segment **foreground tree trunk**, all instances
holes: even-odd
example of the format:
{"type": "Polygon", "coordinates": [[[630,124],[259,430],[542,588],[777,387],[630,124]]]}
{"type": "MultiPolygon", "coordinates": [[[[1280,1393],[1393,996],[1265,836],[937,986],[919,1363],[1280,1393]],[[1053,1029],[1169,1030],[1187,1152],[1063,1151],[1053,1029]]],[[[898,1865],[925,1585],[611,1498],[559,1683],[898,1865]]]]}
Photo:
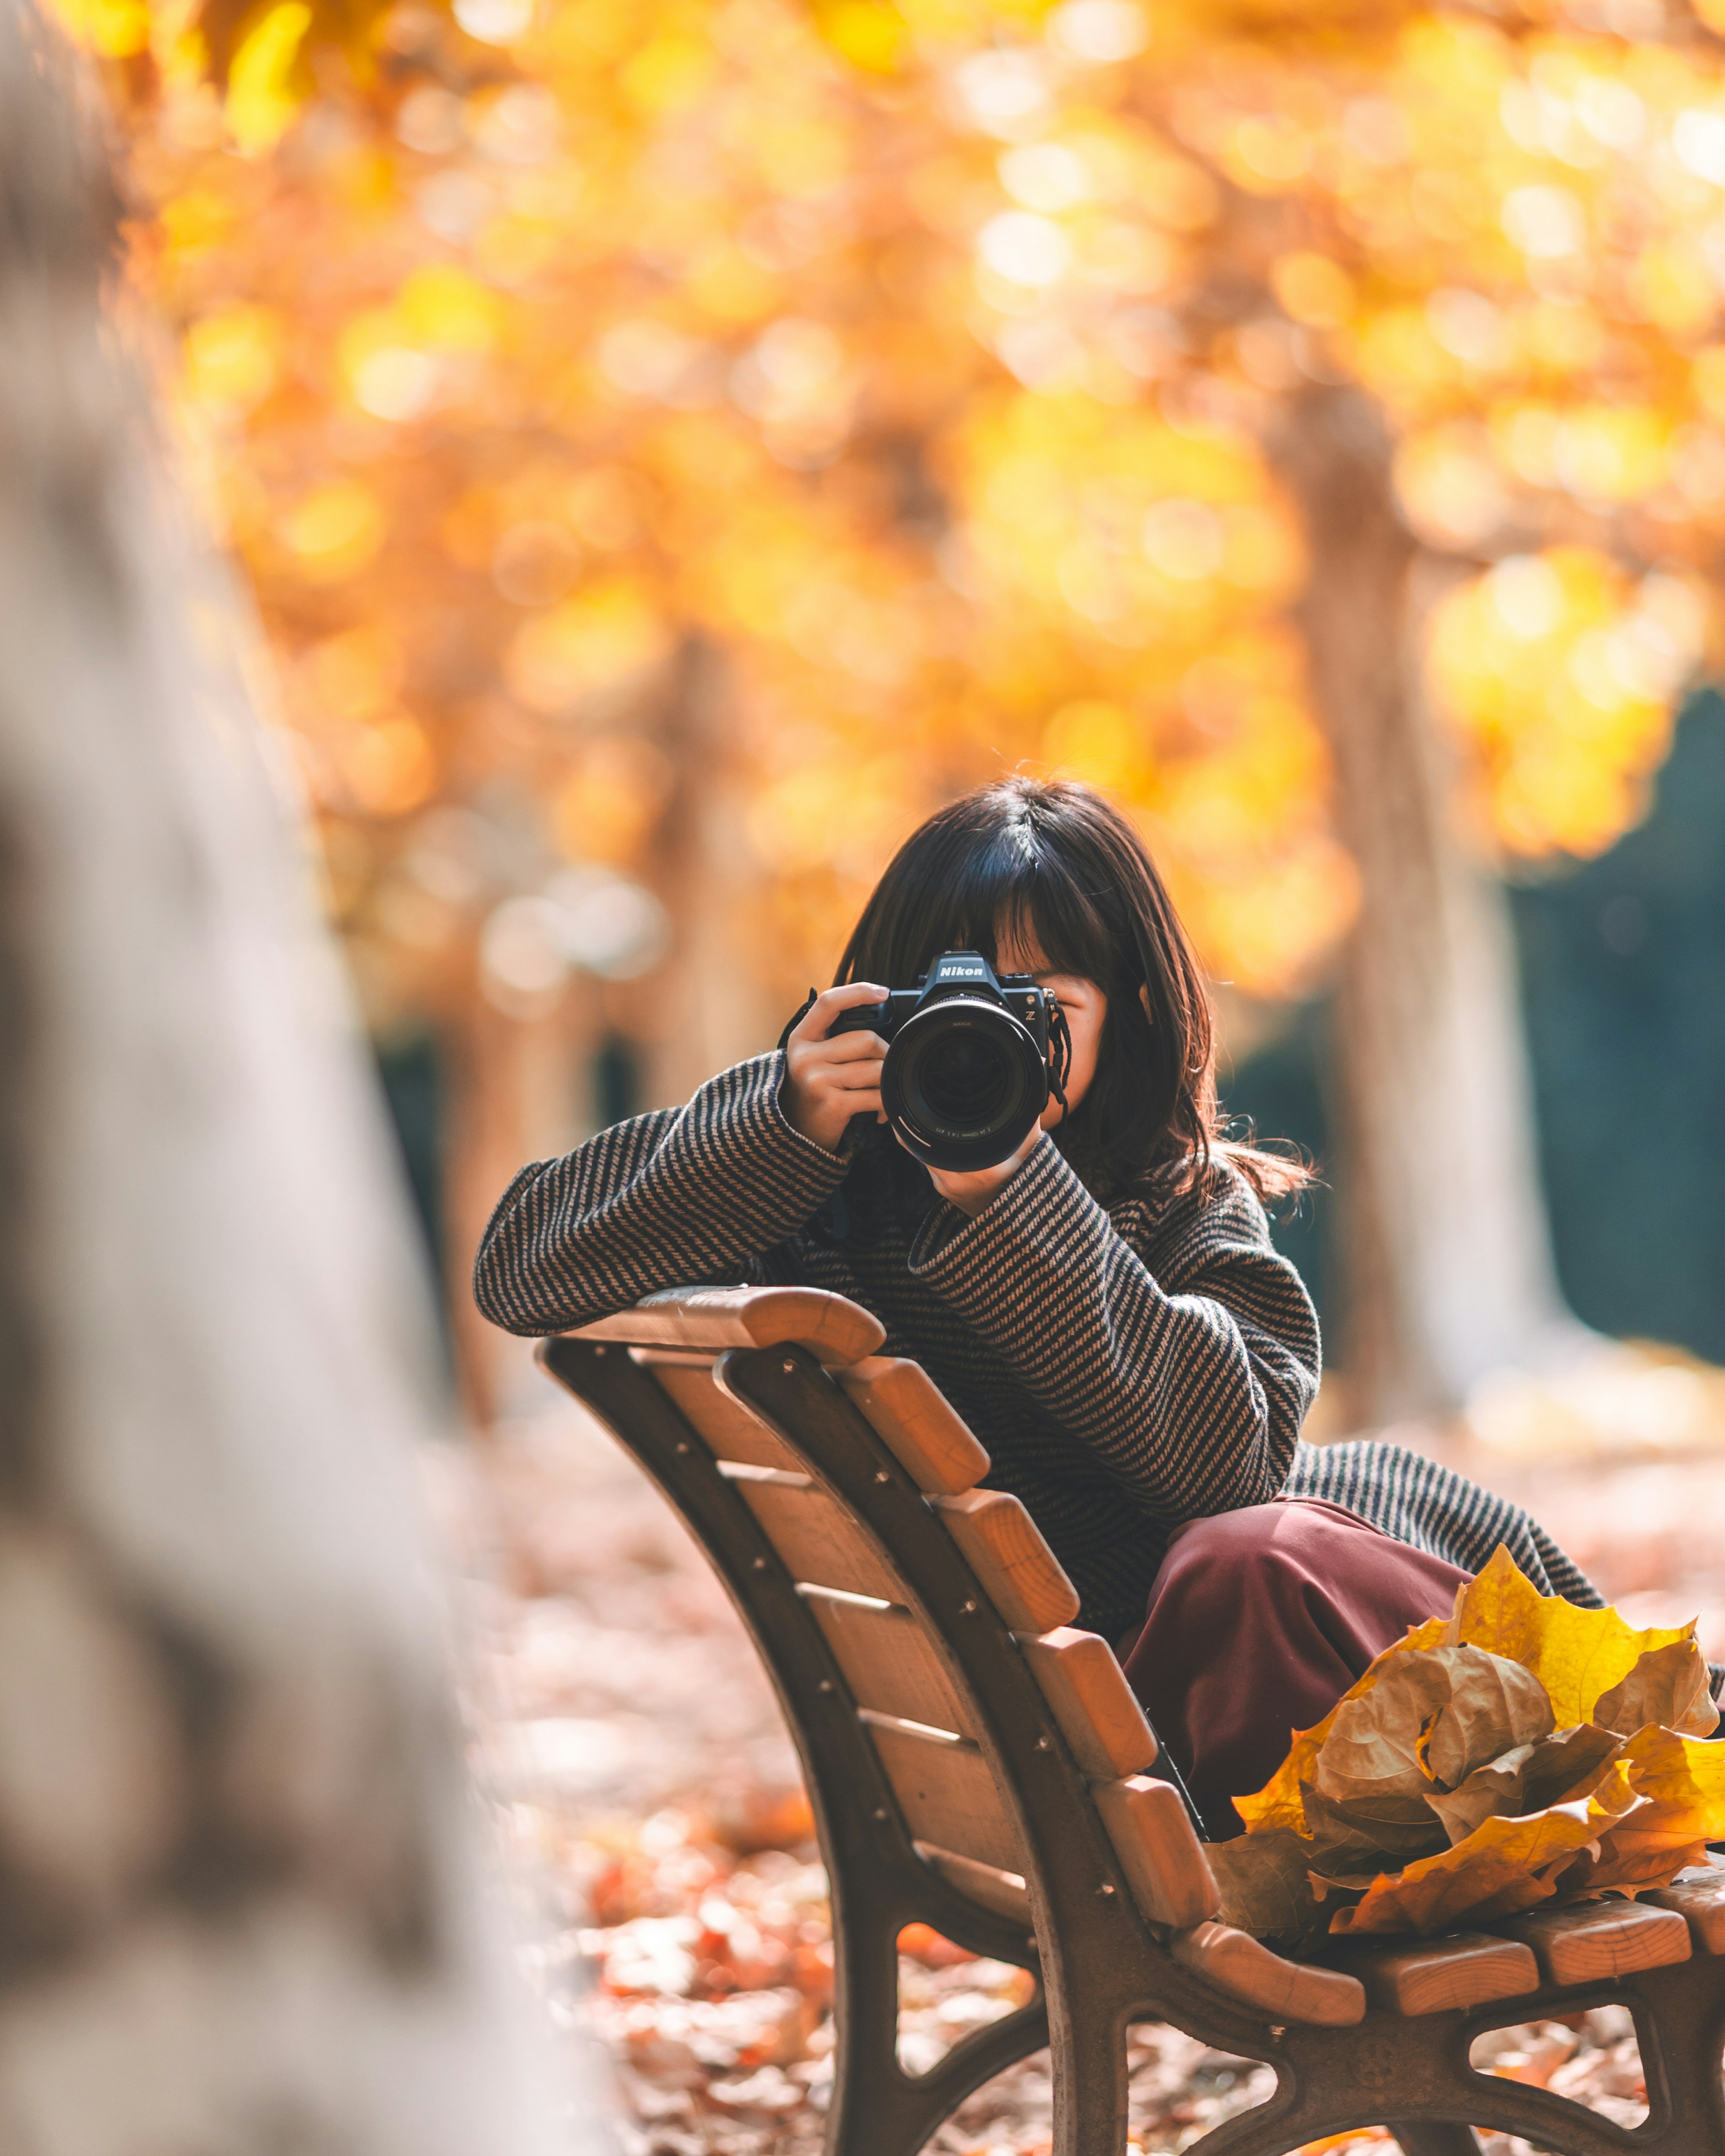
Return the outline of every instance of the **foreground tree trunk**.
{"type": "Polygon", "coordinates": [[[1332,747],[1339,824],[1361,875],[1361,914],[1342,957],[1336,1003],[1337,1178],[1346,1312],[1339,1346],[1353,1422],[1452,1412],[1486,1372],[1552,1362],[1589,1337],[1566,1311],[1556,1281],[1538,1176],[1513,952],[1502,888],[1466,852],[1456,834],[1450,773],[1420,690],[1419,552],[1392,505],[1389,445],[1376,408],[1357,390],[1315,391],[1299,404],[1272,450],[1302,516],[1313,570],[1301,611],[1313,691],[1332,747]]]}
{"type": "Polygon", "coordinates": [[[115,206],[64,54],[21,0],[0,0],[0,2148],[45,2156],[316,2149],[358,2156],[505,2156],[547,2145],[512,1991],[481,1906],[430,1572],[418,1528],[411,1449],[437,1422],[425,1312],[375,1106],[234,654],[233,605],[167,485],[145,396],[98,304],[115,206]]]}

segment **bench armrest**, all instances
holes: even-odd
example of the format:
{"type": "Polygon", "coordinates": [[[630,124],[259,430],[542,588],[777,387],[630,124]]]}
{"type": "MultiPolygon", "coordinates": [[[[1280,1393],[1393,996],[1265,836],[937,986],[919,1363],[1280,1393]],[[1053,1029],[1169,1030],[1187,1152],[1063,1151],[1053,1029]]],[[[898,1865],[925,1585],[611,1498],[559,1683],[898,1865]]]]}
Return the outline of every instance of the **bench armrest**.
{"type": "Polygon", "coordinates": [[[885,1330],[872,1315],[847,1298],[810,1287],[678,1287],[654,1293],[633,1307],[574,1330],[566,1337],[600,1342],[710,1352],[793,1344],[806,1347],[828,1368],[845,1367],[873,1353],[884,1342],[885,1330]]]}

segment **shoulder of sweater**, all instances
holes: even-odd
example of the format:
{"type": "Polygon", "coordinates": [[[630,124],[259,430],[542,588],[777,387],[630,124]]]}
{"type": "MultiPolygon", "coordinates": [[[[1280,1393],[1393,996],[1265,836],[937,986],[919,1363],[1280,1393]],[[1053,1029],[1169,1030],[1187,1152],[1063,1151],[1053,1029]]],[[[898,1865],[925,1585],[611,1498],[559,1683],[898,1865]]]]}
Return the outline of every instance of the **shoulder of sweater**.
{"type": "Polygon", "coordinates": [[[1176,1255],[1195,1262],[1220,1248],[1273,1249],[1265,1208],[1241,1172],[1225,1159],[1213,1160],[1209,1171],[1183,1190],[1177,1186],[1188,1162],[1169,1163],[1128,1181],[1111,1196],[1106,1207],[1116,1229],[1139,1246],[1152,1245],[1166,1258],[1176,1255]]]}

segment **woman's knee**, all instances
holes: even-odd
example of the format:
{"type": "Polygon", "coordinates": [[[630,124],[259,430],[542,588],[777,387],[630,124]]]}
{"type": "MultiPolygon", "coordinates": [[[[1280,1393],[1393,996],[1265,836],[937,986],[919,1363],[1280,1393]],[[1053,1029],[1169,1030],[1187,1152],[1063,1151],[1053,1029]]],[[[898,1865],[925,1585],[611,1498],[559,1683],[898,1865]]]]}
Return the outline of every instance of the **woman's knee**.
{"type": "Polygon", "coordinates": [[[1236,1509],[1189,1522],[1178,1530],[1170,1545],[1167,1562],[1182,1568],[1223,1563],[1235,1568],[1247,1565],[1286,1566],[1297,1561],[1293,1546],[1302,1538],[1300,1522],[1286,1504],[1273,1502],[1236,1509]]]}

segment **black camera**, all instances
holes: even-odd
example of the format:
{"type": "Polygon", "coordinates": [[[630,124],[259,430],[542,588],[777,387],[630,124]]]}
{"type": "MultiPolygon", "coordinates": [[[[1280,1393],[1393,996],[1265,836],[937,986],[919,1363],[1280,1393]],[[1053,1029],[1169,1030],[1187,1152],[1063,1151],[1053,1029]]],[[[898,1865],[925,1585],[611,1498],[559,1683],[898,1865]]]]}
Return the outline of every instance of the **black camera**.
{"type": "Polygon", "coordinates": [[[829,1032],[875,1032],[890,1043],[881,1075],[881,1101],[891,1125],[910,1150],[929,1166],[947,1172],[972,1172],[995,1165],[1011,1156],[1044,1112],[1050,1093],[1050,1029],[1061,1045],[1066,1038],[1057,1002],[1026,975],[999,976],[978,952],[955,951],[941,955],[914,989],[892,990],[886,1003],[855,1007],[839,1014],[829,1032]]]}

